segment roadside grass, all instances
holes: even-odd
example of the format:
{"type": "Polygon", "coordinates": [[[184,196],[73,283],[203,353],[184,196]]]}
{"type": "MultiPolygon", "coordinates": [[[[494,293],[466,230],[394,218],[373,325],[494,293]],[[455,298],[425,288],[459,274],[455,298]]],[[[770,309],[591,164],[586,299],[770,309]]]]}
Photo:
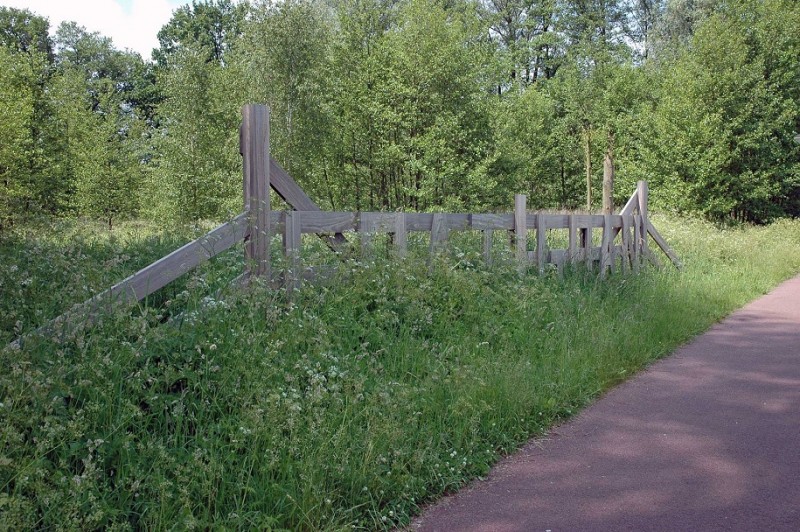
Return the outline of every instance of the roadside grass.
{"type": "MultiPolygon", "coordinates": [[[[603,282],[579,268],[558,277],[519,276],[510,258],[499,256],[493,269],[482,268],[477,245],[453,249],[429,268],[420,255],[399,262],[379,259],[348,263],[332,281],[290,294],[258,285],[217,298],[207,288],[228,278],[236,257],[200,270],[174,292],[132,312],[107,315],[96,327],[56,340],[31,336],[20,348],[3,348],[0,358],[0,528],[128,529],[241,528],[309,530],[386,529],[407,523],[422,504],[486,473],[497,458],[586,405],[607,389],[683,343],[746,302],[800,271],[800,222],[779,222],[768,227],[723,229],[695,220],[658,217],[653,221],[686,264],[684,271],[648,269],[639,276],[614,275],[603,282]],[[179,299],[181,311],[162,325],[164,312],[179,299]]],[[[83,244],[41,245],[39,255],[30,259],[28,247],[39,245],[36,237],[3,243],[3,338],[15,335],[9,309],[16,304],[19,270],[36,268],[37,282],[26,285],[26,318],[35,323],[89,294],[74,277],[99,271],[114,257],[141,252],[141,266],[175,247],[151,235],[100,253],[78,251],[83,244]],[[54,295],[60,282],[70,287],[66,295],[54,295]],[[85,254],[75,265],[68,258],[85,254]]],[[[118,281],[98,276],[93,291],[118,281]]]]}

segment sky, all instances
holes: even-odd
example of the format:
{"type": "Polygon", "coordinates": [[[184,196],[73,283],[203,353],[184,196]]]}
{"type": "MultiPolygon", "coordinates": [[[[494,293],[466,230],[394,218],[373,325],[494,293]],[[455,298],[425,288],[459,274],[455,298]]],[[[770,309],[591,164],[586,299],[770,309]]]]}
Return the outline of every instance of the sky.
{"type": "Polygon", "coordinates": [[[152,50],[158,47],[157,33],[170,19],[174,10],[191,0],[0,0],[2,6],[26,9],[49,19],[51,36],[62,21],[74,21],[91,32],[98,32],[107,37],[112,38],[114,45],[119,49],[130,49],[141,54],[144,59],[150,59],[152,50]]]}

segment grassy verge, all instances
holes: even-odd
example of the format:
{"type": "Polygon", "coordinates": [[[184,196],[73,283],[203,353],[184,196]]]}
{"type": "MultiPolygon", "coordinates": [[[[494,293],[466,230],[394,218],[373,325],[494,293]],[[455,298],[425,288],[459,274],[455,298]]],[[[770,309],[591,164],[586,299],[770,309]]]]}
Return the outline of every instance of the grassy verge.
{"type": "Polygon", "coordinates": [[[700,221],[655,219],[656,224],[687,264],[684,272],[650,271],[636,277],[615,276],[604,282],[576,270],[563,279],[530,277],[520,280],[512,266],[483,270],[473,251],[429,269],[419,262],[354,264],[349,274],[324,287],[307,287],[292,298],[260,287],[217,300],[187,290],[181,319],[159,326],[155,310],[109,316],[98,327],[60,342],[33,338],[21,350],[3,349],[0,358],[0,528],[165,528],[382,529],[403,523],[428,500],[486,472],[497,457],[585,405],[604,390],[668,352],[736,308],[800,270],[800,222],[783,222],[769,227],[721,231],[700,221]]]}

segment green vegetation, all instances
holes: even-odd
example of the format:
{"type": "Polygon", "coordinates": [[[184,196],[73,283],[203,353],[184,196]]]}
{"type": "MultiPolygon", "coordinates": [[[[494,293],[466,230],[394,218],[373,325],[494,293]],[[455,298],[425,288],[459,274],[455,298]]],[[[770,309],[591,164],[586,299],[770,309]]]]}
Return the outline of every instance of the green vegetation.
{"type": "Polygon", "coordinates": [[[298,0],[233,4],[230,0],[197,0],[178,9],[161,31],[152,61],[115,48],[109,39],[68,22],[50,32],[48,21],[29,11],[0,7],[0,232],[34,212],[93,217],[113,227],[118,219],[144,218],[181,222],[225,218],[241,208],[241,165],[237,143],[242,104],[267,103],[272,109],[271,149],[277,160],[322,208],[337,210],[480,210],[504,208],[514,193],[528,193],[531,208],[599,207],[603,160],[609,156],[617,170],[616,201],[625,201],[638,179],[650,182],[652,205],[666,211],[693,212],[718,221],[732,219],[760,223],[800,213],[800,147],[791,141],[800,129],[800,6],[795,0],[365,0],[298,0]]]}
{"type": "MultiPolygon", "coordinates": [[[[0,528],[131,529],[193,528],[382,529],[406,522],[422,503],[485,473],[498,456],[579,409],[609,387],[692,337],[732,310],[800,270],[800,223],[782,221],[767,227],[723,229],[696,220],[655,217],[655,223],[686,263],[685,272],[648,270],[638,276],[612,276],[604,282],[577,269],[563,278],[519,276],[511,263],[484,270],[478,255],[467,244],[429,270],[422,261],[352,263],[340,277],[323,286],[307,286],[292,297],[257,286],[216,296],[203,289],[237,272],[237,253],[205,268],[153,305],[106,316],[97,327],[53,340],[34,337],[0,354],[0,528]]],[[[14,336],[13,311],[19,320],[42,320],[84,296],[84,283],[96,288],[110,283],[102,270],[113,264],[121,276],[173,245],[178,236],[156,237],[141,227],[121,225],[118,232],[82,228],[58,229],[16,230],[2,243],[2,337],[14,336]]]]}
{"type": "Polygon", "coordinates": [[[277,2],[200,1],[184,6],[161,31],[151,62],[74,23],[64,23],[51,35],[48,21],[30,11],[0,7],[0,379],[0,529],[382,529],[405,523],[421,504],[486,472],[498,456],[571,414],[608,388],[800,269],[800,223],[783,219],[800,215],[800,147],[791,140],[800,128],[800,4],[792,0],[454,0],[288,0],[277,2]],[[614,160],[618,205],[642,178],[650,183],[652,206],[671,213],[694,213],[731,229],[690,218],[656,218],[655,223],[686,264],[685,272],[647,270],[639,276],[612,276],[603,282],[579,269],[556,276],[520,276],[509,258],[486,270],[468,237],[453,236],[450,251],[430,271],[420,256],[396,263],[380,259],[348,263],[331,282],[289,294],[256,284],[245,292],[228,286],[241,271],[241,249],[233,249],[129,310],[109,312],[96,325],[5,345],[201,233],[200,224],[241,211],[240,107],[252,101],[272,107],[271,152],[322,208],[342,210],[506,210],[514,193],[527,193],[531,209],[598,207],[603,160],[614,160]],[[151,222],[173,223],[171,233],[157,233],[151,222]],[[762,228],[736,224],[775,222],[762,228]]]}

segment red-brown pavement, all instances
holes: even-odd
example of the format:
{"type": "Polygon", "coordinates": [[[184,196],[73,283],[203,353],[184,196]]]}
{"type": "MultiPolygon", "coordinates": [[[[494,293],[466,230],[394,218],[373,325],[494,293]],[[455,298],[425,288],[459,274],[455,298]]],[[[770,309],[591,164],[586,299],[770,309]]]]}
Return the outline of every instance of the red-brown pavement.
{"type": "Polygon", "coordinates": [[[800,531],[800,277],[796,277],[735,313],[665,359],[611,391],[571,421],[553,429],[548,438],[536,440],[500,462],[485,481],[478,482],[428,508],[411,527],[423,531],[673,531],[737,530],[746,531],[800,531]]]}

